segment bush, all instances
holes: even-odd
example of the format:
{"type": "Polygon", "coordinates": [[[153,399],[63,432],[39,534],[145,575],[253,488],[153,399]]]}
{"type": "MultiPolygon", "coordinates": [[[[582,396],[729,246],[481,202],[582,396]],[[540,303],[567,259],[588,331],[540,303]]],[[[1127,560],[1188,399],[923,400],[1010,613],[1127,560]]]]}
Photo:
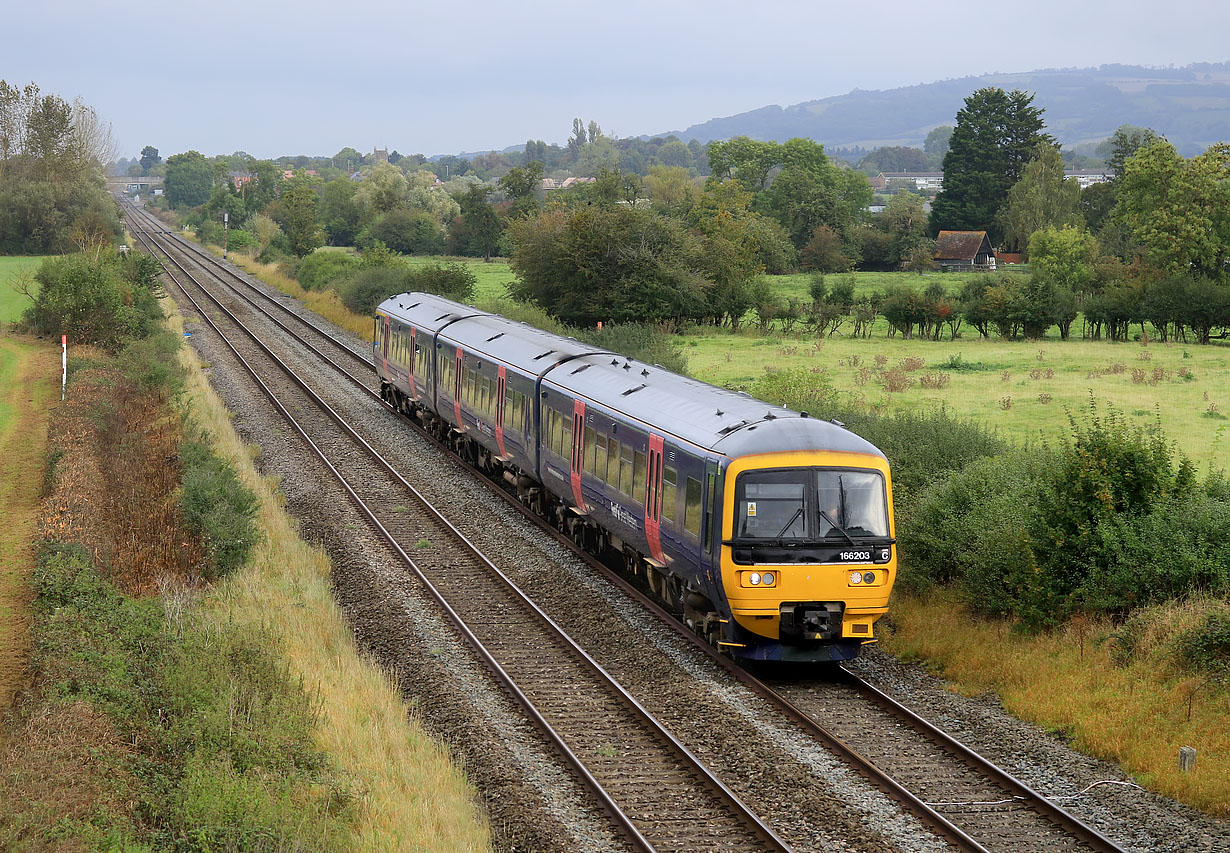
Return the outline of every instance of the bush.
{"type": "Polygon", "coordinates": [[[687,359],[674,337],[654,326],[631,324],[609,324],[600,329],[575,330],[572,335],[592,345],[661,367],[685,375],[687,368],[687,359]]]}
{"type": "Polygon", "coordinates": [[[414,255],[430,255],[442,253],[446,235],[439,221],[427,211],[412,211],[398,208],[386,213],[366,227],[355,242],[361,247],[366,247],[377,240],[397,252],[414,255]]]}
{"type": "Polygon", "coordinates": [[[296,276],[301,286],[308,290],[322,290],[329,287],[355,270],[360,262],[351,255],[344,252],[318,249],[300,260],[296,272],[296,276]]]}
{"type": "Polygon", "coordinates": [[[337,286],[343,304],[352,312],[367,316],[373,313],[376,306],[391,296],[413,290],[411,270],[403,263],[395,265],[372,266],[359,269],[353,276],[340,282],[337,286]]]}
{"type": "Polygon", "coordinates": [[[187,441],[181,447],[183,493],[181,499],[181,507],[186,528],[201,537],[206,553],[202,574],[207,581],[225,576],[244,564],[251,550],[262,537],[255,519],[258,503],[256,496],[240,483],[232,465],[217,455],[202,441],[187,441]]]}
{"type": "Polygon", "coordinates": [[[1200,672],[1211,672],[1225,675],[1230,674],[1230,608],[1224,605],[1207,613],[1202,623],[1181,633],[1177,639],[1178,652],[1181,660],[1193,669],[1200,672]]]}
{"type": "Polygon", "coordinates": [[[410,289],[431,293],[462,302],[471,300],[478,278],[466,263],[431,263],[411,269],[410,289]]]}
{"type": "Polygon", "coordinates": [[[1230,534],[1230,504],[1220,477],[1197,485],[1187,459],[1175,462],[1160,430],[1133,428],[1114,410],[1103,416],[1093,406],[1083,422],[1073,420],[1071,438],[1057,449],[1025,449],[973,465],[924,490],[917,509],[899,529],[909,574],[921,584],[954,582],[977,611],[1014,616],[1030,629],[1050,627],[1077,611],[1125,614],[1138,607],[1201,591],[1219,594],[1230,588],[1230,556],[1221,545],[1230,534]]]}
{"type": "Polygon", "coordinates": [[[67,334],[75,344],[92,344],[115,352],[127,341],[147,336],[153,331],[162,315],[155,293],[156,279],[149,279],[147,265],[134,262],[127,264],[112,253],[97,256],[78,254],[44,260],[35,276],[41,287],[32,304],[22,317],[28,328],[36,334],[45,335],[67,334]]]}

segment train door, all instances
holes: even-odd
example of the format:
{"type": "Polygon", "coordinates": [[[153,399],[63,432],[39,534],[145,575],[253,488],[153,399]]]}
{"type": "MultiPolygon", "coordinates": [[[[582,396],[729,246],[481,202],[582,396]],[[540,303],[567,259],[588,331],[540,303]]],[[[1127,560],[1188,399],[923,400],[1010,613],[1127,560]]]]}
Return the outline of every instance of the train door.
{"type": "Polygon", "coordinates": [[[720,559],[720,549],[714,545],[721,540],[720,531],[721,518],[719,510],[719,473],[719,466],[716,460],[706,459],[704,481],[702,492],[702,526],[701,533],[702,553],[701,558],[704,572],[715,586],[721,586],[717,583],[721,573],[716,568],[720,559]]]}
{"type": "Polygon", "coordinates": [[[571,466],[570,477],[575,506],[578,512],[583,513],[587,512],[582,493],[583,456],[584,448],[585,416],[585,403],[580,400],[575,400],[574,405],[572,429],[571,466]]]}
{"type": "Polygon", "coordinates": [[[455,351],[455,367],[453,380],[453,405],[456,422],[456,428],[460,431],[464,431],[464,425],[462,420],[461,401],[463,383],[464,363],[463,350],[459,345],[455,351]]]}
{"type": "Polygon", "coordinates": [[[388,362],[391,330],[390,325],[390,319],[386,314],[383,318],[382,343],[382,357],[384,373],[386,377],[389,375],[388,362]]]}
{"type": "Polygon", "coordinates": [[[416,329],[411,325],[409,339],[409,350],[406,358],[407,366],[407,376],[410,395],[412,399],[417,399],[418,395],[416,387],[416,367],[417,349],[415,340],[416,336],[416,329]]]}
{"type": "Polygon", "coordinates": [[[507,387],[506,368],[503,364],[498,366],[495,409],[496,427],[496,438],[501,460],[506,462],[510,457],[506,450],[504,440],[504,431],[507,387]]]}
{"type": "Polygon", "coordinates": [[[661,546],[660,527],[662,504],[662,487],[664,440],[662,436],[650,434],[646,491],[644,502],[645,510],[645,528],[648,547],[651,555],[659,564],[665,565],[666,561],[661,546]]]}

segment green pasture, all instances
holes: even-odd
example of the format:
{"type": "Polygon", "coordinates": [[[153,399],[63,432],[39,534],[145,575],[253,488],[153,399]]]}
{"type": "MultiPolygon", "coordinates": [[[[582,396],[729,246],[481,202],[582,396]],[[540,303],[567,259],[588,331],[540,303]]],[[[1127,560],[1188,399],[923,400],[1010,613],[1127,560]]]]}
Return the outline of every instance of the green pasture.
{"type": "Polygon", "coordinates": [[[477,304],[488,299],[505,295],[505,286],[514,280],[515,276],[506,259],[494,259],[490,262],[485,262],[481,259],[462,257],[410,257],[406,259],[413,265],[421,265],[429,263],[440,263],[459,262],[467,265],[477,278],[473,302],[477,304]]]}
{"type": "MultiPolygon", "coordinates": [[[[937,283],[943,284],[949,294],[959,293],[970,278],[970,273],[931,272],[922,274],[915,272],[855,272],[827,274],[825,280],[829,287],[848,276],[853,276],[855,284],[855,294],[856,298],[876,292],[883,294],[895,287],[908,287],[921,291],[937,283]]],[[[812,301],[809,292],[812,273],[794,273],[796,274],[766,276],[776,293],[784,298],[800,299],[807,305],[812,301]]],[[[1015,275],[1028,274],[1024,266],[1003,267],[999,272],[1015,275]]]]}
{"type": "Polygon", "coordinates": [[[1010,341],[979,338],[976,332],[955,342],[888,338],[880,330],[869,338],[762,335],[702,327],[680,337],[692,375],[714,384],[746,388],[772,370],[803,370],[818,389],[831,385],[843,405],[885,413],[943,406],[952,414],[984,424],[1014,441],[1053,441],[1068,430],[1068,415],[1087,406],[1092,393],[1100,405],[1110,404],[1142,426],[1159,422],[1166,436],[1203,469],[1230,467],[1230,347],[1075,340],[1010,341]],[[888,390],[892,370],[899,390],[888,390]]]}
{"type": "Polygon", "coordinates": [[[23,295],[15,291],[11,286],[21,277],[36,270],[44,258],[29,256],[17,256],[13,257],[0,257],[0,323],[13,321],[19,318],[29,304],[29,300],[23,295]]]}

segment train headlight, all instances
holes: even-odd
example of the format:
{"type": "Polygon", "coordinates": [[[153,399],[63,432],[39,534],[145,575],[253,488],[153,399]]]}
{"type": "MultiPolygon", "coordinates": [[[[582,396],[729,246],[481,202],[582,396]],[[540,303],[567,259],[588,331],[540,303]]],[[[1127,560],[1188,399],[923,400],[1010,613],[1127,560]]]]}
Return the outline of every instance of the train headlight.
{"type": "Polygon", "coordinates": [[[761,575],[761,580],[764,586],[770,586],[774,584],[775,578],[774,574],[771,572],[766,572],[761,575]]]}
{"type": "Polygon", "coordinates": [[[862,573],[858,572],[851,572],[849,576],[849,580],[851,584],[858,584],[862,583],[863,579],[862,573]]]}
{"type": "Polygon", "coordinates": [[[870,584],[874,583],[876,579],[876,576],[874,572],[866,572],[863,577],[865,583],[870,584]]]}
{"type": "Polygon", "coordinates": [[[761,584],[761,574],[757,572],[752,572],[749,576],[749,581],[751,585],[755,586],[761,584]]]}

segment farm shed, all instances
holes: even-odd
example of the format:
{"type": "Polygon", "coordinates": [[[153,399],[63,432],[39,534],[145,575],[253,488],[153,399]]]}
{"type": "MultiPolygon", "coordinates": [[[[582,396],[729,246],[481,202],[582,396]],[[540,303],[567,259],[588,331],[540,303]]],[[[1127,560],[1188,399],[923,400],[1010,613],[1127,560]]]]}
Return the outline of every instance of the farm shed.
{"type": "Polygon", "coordinates": [[[996,259],[994,250],[985,231],[939,231],[935,259],[941,270],[960,271],[972,270],[991,271],[996,270],[996,259]]]}

